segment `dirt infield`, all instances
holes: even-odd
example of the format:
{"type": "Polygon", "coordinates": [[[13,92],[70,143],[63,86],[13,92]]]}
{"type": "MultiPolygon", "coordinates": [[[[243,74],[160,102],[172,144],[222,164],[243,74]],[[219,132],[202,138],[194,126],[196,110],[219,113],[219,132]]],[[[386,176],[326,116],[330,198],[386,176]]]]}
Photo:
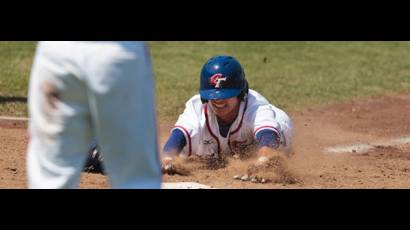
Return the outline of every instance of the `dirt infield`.
{"type": "MultiPolygon", "coordinates": [[[[232,179],[236,175],[245,173],[251,160],[228,159],[228,165],[224,168],[213,170],[206,169],[197,161],[186,162],[186,167],[192,174],[188,176],[164,176],[164,182],[175,182],[192,181],[218,188],[410,188],[410,144],[404,144],[393,146],[378,146],[364,153],[334,154],[324,153],[323,149],[330,146],[341,145],[349,145],[353,143],[369,143],[381,140],[403,136],[410,136],[410,94],[401,94],[339,104],[329,105],[307,109],[302,112],[290,114],[295,123],[295,154],[288,159],[289,170],[296,179],[297,183],[272,182],[264,184],[258,184],[232,179]]],[[[26,130],[26,123],[19,121],[8,122],[0,121],[0,188],[26,188],[25,152],[27,143],[26,130]]],[[[80,188],[108,188],[109,185],[105,176],[83,173],[80,188]]],[[[173,124],[162,124],[160,126],[160,141],[162,147],[173,124]]]]}

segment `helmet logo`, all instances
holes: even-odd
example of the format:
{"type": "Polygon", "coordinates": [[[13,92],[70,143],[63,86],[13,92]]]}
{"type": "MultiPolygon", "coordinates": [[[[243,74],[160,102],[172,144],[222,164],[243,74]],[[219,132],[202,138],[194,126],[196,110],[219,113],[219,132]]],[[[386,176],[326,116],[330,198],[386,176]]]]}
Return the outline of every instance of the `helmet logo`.
{"type": "Polygon", "coordinates": [[[218,73],[214,75],[210,78],[211,85],[212,84],[214,86],[216,87],[214,88],[221,88],[221,83],[222,81],[226,81],[226,77],[222,78],[222,74],[218,73]]]}

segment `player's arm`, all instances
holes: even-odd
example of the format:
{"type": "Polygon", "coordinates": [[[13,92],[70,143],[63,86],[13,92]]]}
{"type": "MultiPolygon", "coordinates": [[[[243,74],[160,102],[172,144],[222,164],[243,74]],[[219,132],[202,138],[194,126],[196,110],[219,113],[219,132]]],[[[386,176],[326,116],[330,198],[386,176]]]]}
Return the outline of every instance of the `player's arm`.
{"type": "Polygon", "coordinates": [[[274,131],[270,129],[266,129],[259,131],[256,135],[256,140],[259,146],[258,154],[258,158],[257,162],[260,163],[267,161],[274,156],[278,154],[277,149],[279,148],[280,142],[280,138],[277,132],[274,131]]]}
{"type": "Polygon", "coordinates": [[[277,132],[274,131],[270,129],[266,129],[259,131],[256,135],[256,140],[258,143],[259,147],[270,147],[276,149],[279,147],[280,142],[280,138],[277,132]]]}
{"type": "Polygon", "coordinates": [[[172,169],[175,168],[174,166],[178,164],[178,156],[185,148],[190,156],[192,152],[192,139],[197,133],[199,129],[199,117],[201,113],[200,109],[201,109],[202,104],[200,100],[199,95],[193,97],[186,103],[184,112],[180,115],[162,151],[161,155],[163,172],[170,174],[174,174],[172,169]]]}
{"type": "Polygon", "coordinates": [[[257,161],[249,167],[247,173],[252,174],[258,174],[260,169],[264,170],[268,168],[274,171],[277,176],[283,176],[287,169],[287,163],[286,159],[281,151],[278,151],[280,144],[280,138],[279,133],[274,129],[265,129],[257,133],[256,137],[259,144],[258,155],[257,161]]]}
{"type": "Polygon", "coordinates": [[[174,129],[171,133],[171,134],[166,143],[163,149],[161,159],[162,157],[162,166],[161,166],[163,173],[170,174],[170,175],[177,174],[178,174],[178,167],[174,165],[176,163],[174,159],[183,149],[186,146],[187,142],[183,133],[180,129],[174,129]]]}
{"type": "Polygon", "coordinates": [[[280,127],[279,123],[275,120],[275,113],[270,105],[264,105],[262,106],[256,106],[252,108],[254,112],[253,114],[254,128],[254,137],[259,146],[258,154],[258,158],[257,162],[263,162],[267,161],[274,156],[277,156],[279,153],[278,149],[280,146],[280,127]]]}
{"type": "Polygon", "coordinates": [[[171,134],[166,143],[163,149],[163,156],[166,157],[173,157],[179,154],[183,149],[187,143],[187,142],[183,133],[180,129],[174,129],[171,134]]]}

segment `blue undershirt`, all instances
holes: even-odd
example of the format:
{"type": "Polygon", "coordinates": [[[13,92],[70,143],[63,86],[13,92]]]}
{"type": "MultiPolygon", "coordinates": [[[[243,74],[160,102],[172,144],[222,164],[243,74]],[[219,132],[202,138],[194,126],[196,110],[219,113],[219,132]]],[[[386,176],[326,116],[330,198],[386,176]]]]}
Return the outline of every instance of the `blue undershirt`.
{"type": "Polygon", "coordinates": [[[260,147],[264,147],[265,146],[273,148],[275,148],[275,149],[279,147],[279,138],[276,132],[273,131],[269,129],[263,129],[256,134],[256,139],[260,147]]]}
{"type": "MultiPolygon", "coordinates": [[[[166,153],[175,152],[180,153],[187,143],[187,142],[183,133],[180,129],[174,129],[171,134],[168,140],[163,149],[164,153],[166,153]]],[[[256,136],[256,140],[258,143],[259,147],[263,147],[265,146],[273,148],[278,148],[279,146],[279,138],[276,132],[273,131],[269,129],[265,129],[260,131],[259,131],[256,136]]],[[[220,129],[220,133],[224,132],[226,136],[228,132],[230,128],[222,125],[219,125],[220,129]]]]}
{"type": "Polygon", "coordinates": [[[182,131],[178,129],[174,129],[171,134],[168,140],[163,149],[164,153],[170,153],[175,151],[178,153],[180,153],[185,145],[187,144],[185,137],[182,131]]]}

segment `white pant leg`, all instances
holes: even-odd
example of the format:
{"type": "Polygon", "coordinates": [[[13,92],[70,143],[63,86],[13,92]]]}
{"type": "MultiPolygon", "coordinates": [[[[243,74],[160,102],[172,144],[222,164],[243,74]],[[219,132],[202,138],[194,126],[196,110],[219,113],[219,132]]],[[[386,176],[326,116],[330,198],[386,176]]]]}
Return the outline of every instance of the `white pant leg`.
{"type": "Polygon", "coordinates": [[[151,64],[143,43],[127,42],[44,42],[39,47],[33,68],[30,85],[29,104],[32,119],[30,126],[32,140],[29,145],[28,156],[29,188],[76,188],[79,178],[82,171],[92,130],[99,141],[107,173],[114,188],[160,188],[161,180],[161,175],[157,151],[154,93],[151,64]],[[61,100],[57,100],[57,107],[50,111],[43,104],[47,104],[46,97],[40,87],[44,84],[45,79],[57,87],[61,100]]]}
{"type": "Polygon", "coordinates": [[[78,70],[72,63],[77,58],[72,51],[65,46],[45,42],[38,45],[30,80],[29,95],[29,110],[31,119],[29,125],[29,129],[31,138],[28,147],[27,161],[28,183],[28,188],[73,188],[77,187],[86,156],[87,147],[91,139],[90,119],[85,84],[78,76],[78,70]]]}
{"type": "Polygon", "coordinates": [[[160,169],[160,164],[158,156],[158,148],[154,93],[154,82],[150,58],[147,48],[144,43],[131,42],[113,43],[115,44],[106,43],[102,44],[103,48],[98,54],[90,53],[88,58],[87,73],[87,80],[90,88],[89,92],[91,113],[96,129],[96,135],[104,161],[106,171],[114,188],[160,188],[162,175],[160,169]]]}

